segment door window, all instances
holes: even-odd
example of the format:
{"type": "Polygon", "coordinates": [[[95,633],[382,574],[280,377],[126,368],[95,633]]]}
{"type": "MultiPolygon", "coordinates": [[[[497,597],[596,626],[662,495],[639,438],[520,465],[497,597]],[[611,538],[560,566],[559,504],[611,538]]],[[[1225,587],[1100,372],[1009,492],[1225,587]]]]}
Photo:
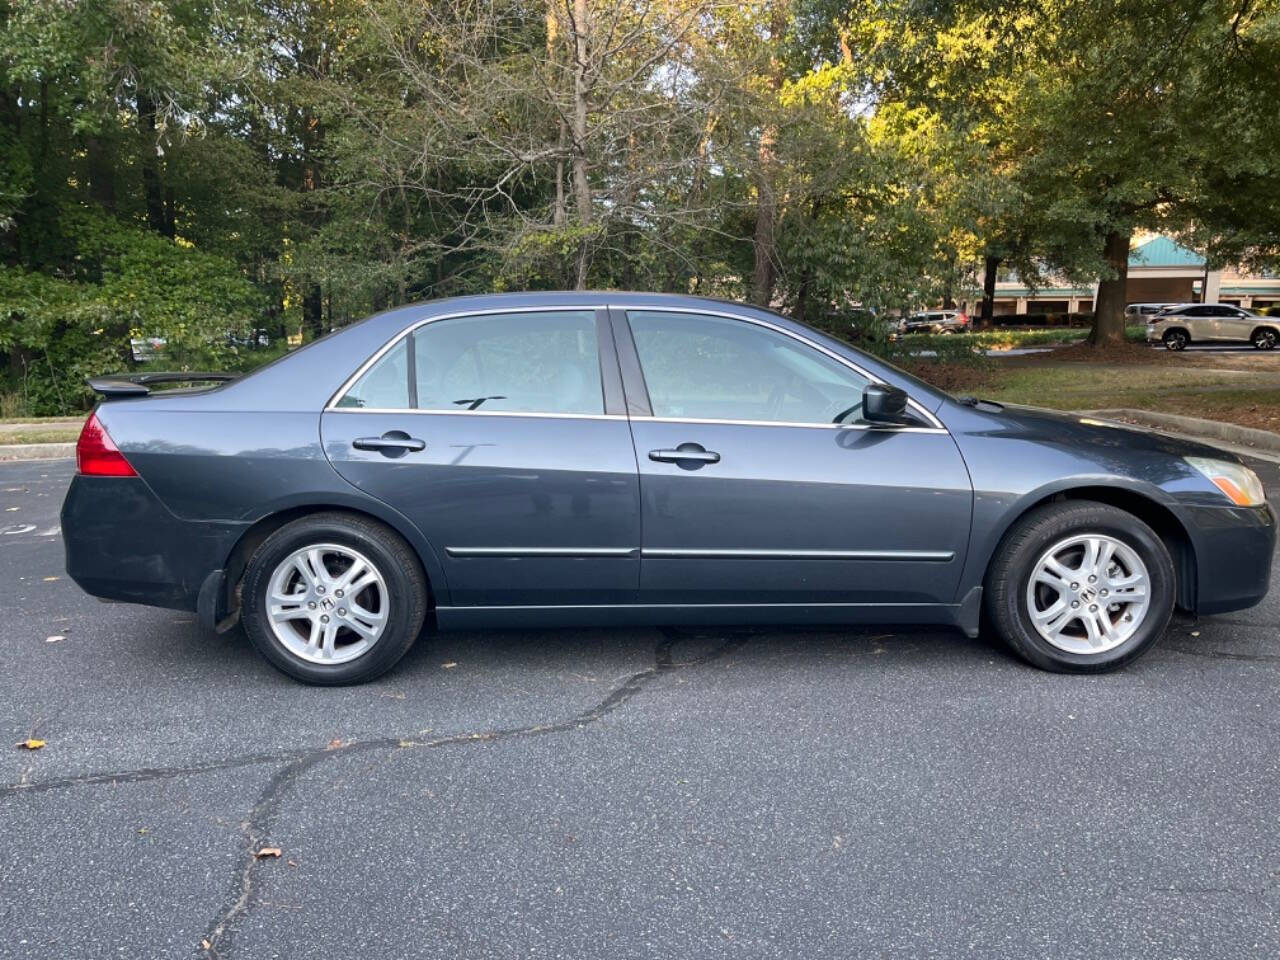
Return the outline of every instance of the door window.
{"type": "Polygon", "coordinates": [[[402,410],[410,407],[407,354],[407,340],[402,339],[379,359],[338,401],[337,406],[341,408],[356,408],[402,410]]]}
{"type": "Polygon", "coordinates": [[[669,418],[830,424],[857,422],[861,417],[862,392],[869,380],[849,368],[787,335],[744,321],[701,315],[635,311],[628,314],[655,418],[669,418]]]}
{"type": "Polygon", "coordinates": [[[388,406],[434,411],[469,411],[591,415],[605,412],[594,311],[548,312],[480,315],[446,319],[422,325],[374,365],[339,402],[339,407],[388,406]]]}

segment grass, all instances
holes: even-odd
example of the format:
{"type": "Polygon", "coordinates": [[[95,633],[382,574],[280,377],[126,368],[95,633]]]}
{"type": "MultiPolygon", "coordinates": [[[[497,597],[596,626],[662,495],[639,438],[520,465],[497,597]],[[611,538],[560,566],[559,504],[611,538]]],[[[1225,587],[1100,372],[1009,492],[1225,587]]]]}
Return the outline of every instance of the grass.
{"type": "Polygon", "coordinates": [[[60,430],[51,429],[9,432],[0,432],[0,446],[24,444],[55,443],[75,442],[79,438],[80,428],[60,430]]]}
{"type": "Polygon", "coordinates": [[[912,366],[912,372],[955,393],[973,393],[997,401],[1070,410],[1126,407],[1207,418],[1280,433],[1280,357],[1250,353],[1231,356],[1170,354],[1138,347],[1125,348],[1117,355],[1105,351],[1095,355],[1082,345],[1048,353],[997,360],[982,366],[920,363],[912,366]]]}

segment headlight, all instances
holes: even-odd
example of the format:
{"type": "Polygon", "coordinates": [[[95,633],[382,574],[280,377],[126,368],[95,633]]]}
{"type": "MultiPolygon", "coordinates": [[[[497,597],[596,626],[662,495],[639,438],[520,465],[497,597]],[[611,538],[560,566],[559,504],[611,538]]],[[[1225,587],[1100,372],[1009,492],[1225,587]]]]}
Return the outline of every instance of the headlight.
{"type": "Polygon", "coordinates": [[[1185,461],[1207,478],[1236,505],[1249,507],[1262,505],[1266,498],[1262,483],[1254,471],[1240,464],[1210,458],[1186,457],[1185,461]]]}

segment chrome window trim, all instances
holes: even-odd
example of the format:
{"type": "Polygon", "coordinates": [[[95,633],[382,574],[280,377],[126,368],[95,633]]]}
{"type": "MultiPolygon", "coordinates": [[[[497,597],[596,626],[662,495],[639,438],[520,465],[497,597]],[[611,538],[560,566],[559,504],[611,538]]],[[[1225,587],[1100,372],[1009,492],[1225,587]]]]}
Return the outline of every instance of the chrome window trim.
{"type": "Polygon", "coordinates": [[[634,415],[629,418],[636,422],[681,423],[713,425],[728,425],[799,428],[823,430],[847,430],[924,433],[929,434],[948,434],[946,428],[889,424],[855,423],[827,424],[806,422],[786,421],[733,420],[729,419],[640,416],[634,415]]]}
{"type": "MultiPolygon", "coordinates": [[[[424,413],[495,413],[492,411],[434,411],[405,408],[338,408],[337,403],[379,359],[412,333],[422,327],[432,323],[450,319],[490,316],[500,316],[521,313],[592,313],[609,308],[602,304],[568,307],[543,306],[533,307],[517,307],[461,311],[423,318],[402,329],[362,364],[332,395],[324,407],[324,411],[334,410],[367,412],[424,413]]],[[[544,414],[539,413],[534,416],[566,416],[593,417],[606,415],[544,414]]]]}
{"type": "Polygon", "coordinates": [[[886,424],[834,424],[698,418],[630,417],[625,415],[524,412],[428,410],[412,408],[378,408],[338,407],[337,403],[379,359],[412,333],[429,324],[450,319],[530,313],[592,312],[602,310],[629,312],[671,313],[709,316],[749,323],[777,332],[821,353],[873,383],[882,384],[886,382],[852,361],[801,335],[763,319],[714,309],[655,305],[644,306],[610,303],[596,303],[585,305],[550,305],[461,311],[420,319],[400,331],[356,369],[331,396],[323,412],[395,414],[405,413],[452,416],[506,416],[569,419],[643,420],[657,422],[701,423],[715,425],[775,426],[829,429],[877,430],[922,433],[949,433],[939,419],[911,396],[907,405],[932,425],[927,427],[886,424]]]}
{"type": "MultiPolygon", "coordinates": [[[[710,316],[753,324],[787,336],[817,351],[858,374],[871,383],[882,384],[887,382],[860,366],[808,338],[763,319],[710,309],[656,306],[650,307],[610,304],[609,309],[624,312],[673,313],[710,316]]],[[[947,432],[941,421],[913,398],[908,396],[908,405],[926,420],[933,427],[913,427],[888,424],[863,427],[859,425],[798,423],[775,421],[721,420],[694,418],[633,417],[632,419],[647,419],[660,421],[764,425],[806,426],[822,428],[839,427],[906,431],[947,432]]]]}
{"type": "Polygon", "coordinates": [[[367,408],[329,406],[323,411],[341,414],[407,414],[411,415],[485,417],[502,417],[587,420],[627,420],[626,415],[594,414],[549,413],[518,411],[458,410],[442,410],[407,408],[367,408]]]}

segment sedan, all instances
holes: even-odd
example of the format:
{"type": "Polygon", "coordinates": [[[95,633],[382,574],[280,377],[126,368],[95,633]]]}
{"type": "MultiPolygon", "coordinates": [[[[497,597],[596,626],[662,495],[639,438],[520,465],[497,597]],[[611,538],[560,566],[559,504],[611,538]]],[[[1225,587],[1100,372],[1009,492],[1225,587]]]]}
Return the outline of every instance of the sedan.
{"type": "Polygon", "coordinates": [[[1277,524],[1257,476],[1230,452],[1088,418],[951,396],[851,346],[766,310],[692,297],[617,293],[530,293],[449,300],[398,308],[342,329],[250,374],[209,387],[151,391],[166,375],[93,380],[104,399],[84,428],[62,519],[69,575],[88,593],[105,599],[192,610],[210,630],[243,629],[265,659],[297,679],[322,685],[367,681],[394,666],[427,627],[434,629],[641,624],[814,623],[948,625],[973,638],[985,624],[1031,665],[1062,672],[1098,672],[1130,663],[1161,638],[1176,607],[1207,614],[1249,607],[1266,594],[1277,524]]]}
{"type": "Polygon", "coordinates": [[[906,318],[901,327],[902,333],[920,333],[951,334],[961,332],[968,332],[971,328],[971,322],[966,314],[957,310],[940,310],[924,313],[919,313],[906,318]]]}

